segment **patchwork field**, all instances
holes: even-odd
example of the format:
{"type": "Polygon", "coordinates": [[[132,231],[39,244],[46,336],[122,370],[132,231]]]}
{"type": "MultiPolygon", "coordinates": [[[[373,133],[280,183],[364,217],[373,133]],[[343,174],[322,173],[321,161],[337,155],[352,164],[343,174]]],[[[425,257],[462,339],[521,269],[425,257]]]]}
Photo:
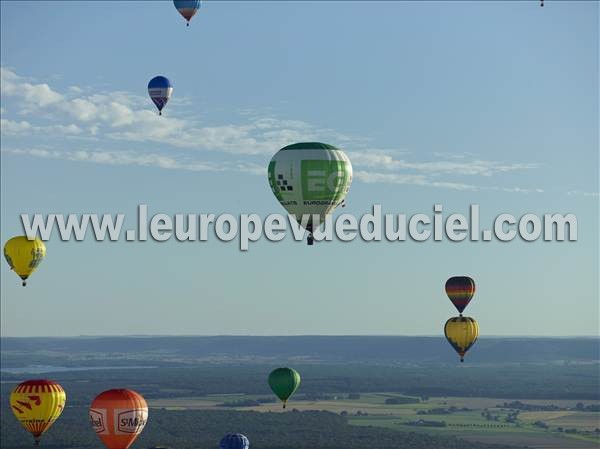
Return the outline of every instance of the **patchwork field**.
{"type": "MultiPolygon", "coordinates": [[[[511,399],[455,397],[413,398],[395,393],[361,393],[357,399],[348,399],[348,394],[333,394],[322,400],[291,400],[287,410],[324,410],[347,416],[351,425],[381,427],[395,430],[450,435],[473,441],[519,445],[539,449],[598,449],[600,445],[600,434],[596,429],[600,428],[600,412],[566,410],[548,411],[525,411],[504,407],[504,403],[512,403],[511,399]],[[415,401],[411,403],[389,404],[394,401],[415,401]]],[[[243,406],[236,406],[242,402],[263,401],[270,399],[264,395],[211,395],[200,397],[149,400],[150,407],[172,410],[194,409],[198,410],[231,409],[240,411],[249,410],[264,412],[284,412],[280,402],[272,402],[243,406]]],[[[543,406],[553,405],[562,408],[574,408],[579,400],[530,400],[520,399],[523,404],[543,406]]],[[[586,405],[599,404],[593,401],[583,401],[586,405]]]]}

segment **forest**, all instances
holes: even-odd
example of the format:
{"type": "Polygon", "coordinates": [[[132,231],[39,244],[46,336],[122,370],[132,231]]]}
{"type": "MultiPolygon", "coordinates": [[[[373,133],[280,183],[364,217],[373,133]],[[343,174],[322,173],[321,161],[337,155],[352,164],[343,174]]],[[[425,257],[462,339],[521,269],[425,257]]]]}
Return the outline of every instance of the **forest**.
{"type": "MultiPolygon", "coordinates": [[[[171,411],[152,409],[149,423],[133,447],[137,449],[161,445],[169,446],[178,449],[218,448],[218,442],[224,434],[233,430],[247,435],[254,449],[436,449],[479,449],[508,447],[468,442],[449,437],[438,437],[408,432],[348,425],[346,418],[330,412],[312,411],[307,412],[269,413],[225,411],[171,411]]],[[[44,437],[43,446],[48,449],[98,449],[102,446],[89,425],[86,406],[67,407],[61,418],[44,437]]],[[[1,421],[2,433],[0,446],[4,449],[29,449],[32,443],[30,435],[15,421],[9,410],[3,406],[1,421]]]]}
{"type": "MultiPolygon", "coordinates": [[[[412,396],[453,396],[540,399],[600,399],[598,369],[597,365],[520,365],[499,367],[489,366],[468,366],[423,365],[416,367],[396,367],[356,364],[323,365],[319,364],[296,364],[296,368],[302,373],[302,386],[298,394],[319,394],[392,391],[412,396]]],[[[170,368],[124,369],[73,371],[52,373],[51,378],[60,383],[70,394],[69,403],[80,405],[89,404],[94,395],[101,391],[119,385],[125,385],[138,391],[148,399],[166,397],[205,396],[209,394],[236,393],[267,395],[271,393],[266,381],[266,375],[277,365],[263,364],[222,364],[170,368]]],[[[12,387],[8,382],[23,379],[23,375],[3,373],[1,390],[3,395],[12,387]]]]}

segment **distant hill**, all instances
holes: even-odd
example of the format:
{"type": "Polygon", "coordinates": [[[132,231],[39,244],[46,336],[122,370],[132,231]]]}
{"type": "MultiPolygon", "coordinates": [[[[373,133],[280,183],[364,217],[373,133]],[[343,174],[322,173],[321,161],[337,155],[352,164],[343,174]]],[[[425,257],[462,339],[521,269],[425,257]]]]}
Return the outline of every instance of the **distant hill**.
{"type": "MultiPolygon", "coordinates": [[[[178,360],[186,363],[205,360],[227,362],[283,361],[288,360],[324,363],[361,362],[389,364],[455,363],[456,355],[443,337],[374,336],[279,336],[257,337],[253,336],[177,337],[130,336],[126,337],[23,338],[4,337],[0,339],[2,368],[22,366],[29,356],[35,355],[31,362],[35,364],[52,364],[54,358],[60,358],[64,366],[64,355],[74,364],[80,365],[84,362],[93,365],[95,359],[109,359],[119,363],[159,362],[168,358],[171,364],[178,360]]],[[[481,338],[468,353],[467,360],[471,364],[542,363],[561,362],[574,363],[597,363],[600,358],[600,338],[481,338]]]]}

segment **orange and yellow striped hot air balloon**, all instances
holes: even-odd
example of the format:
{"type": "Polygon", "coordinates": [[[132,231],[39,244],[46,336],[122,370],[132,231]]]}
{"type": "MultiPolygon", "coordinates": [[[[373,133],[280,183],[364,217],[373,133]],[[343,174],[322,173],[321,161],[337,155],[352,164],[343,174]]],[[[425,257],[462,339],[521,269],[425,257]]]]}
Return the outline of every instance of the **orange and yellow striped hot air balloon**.
{"type": "Polygon", "coordinates": [[[63,388],[56,382],[49,380],[28,380],[18,385],[12,392],[10,396],[10,403],[12,411],[21,424],[32,434],[35,440],[35,444],[38,445],[42,434],[47,431],[60,415],[64,408],[66,400],[66,394],[63,388]]]}

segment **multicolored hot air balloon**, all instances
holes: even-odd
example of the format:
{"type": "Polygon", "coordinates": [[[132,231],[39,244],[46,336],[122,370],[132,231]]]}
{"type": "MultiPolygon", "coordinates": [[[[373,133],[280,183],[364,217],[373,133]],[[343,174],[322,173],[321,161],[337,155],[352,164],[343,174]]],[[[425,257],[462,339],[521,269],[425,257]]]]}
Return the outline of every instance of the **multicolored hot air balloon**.
{"type": "Polygon", "coordinates": [[[476,289],[474,280],[472,278],[465,276],[456,276],[448,279],[445,285],[445,289],[446,293],[460,314],[463,312],[473,297],[476,289]]]}
{"type": "Polygon", "coordinates": [[[16,236],[7,241],[4,247],[4,256],[11,269],[23,280],[22,285],[26,287],[26,281],[30,275],[34,272],[42,261],[46,254],[46,247],[42,240],[38,238],[30,240],[25,236],[16,236]]]}
{"type": "Polygon", "coordinates": [[[14,414],[19,421],[33,436],[35,441],[35,445],[39,445],[41,435],[48,430],[61,414],[64,408],[66,400],[66,394],[63,388],[56,382],[49,380],[29,380],[20,384],[11,392],[10,399],[10,405],[14,414]]]}
{"type": "Polygon", "coordinates": [[[287,401],[298,388],[301,380],[300,374],[296,370],[289,368],[277,368],[270,373],[268,381],[270,387],[275,394],[283,403],[283,408],[286,408],[287,401]]]}
{"type": "Polygon", "coordinates": [[[148,93],[151,99],[156,106],[159,112],[159,115],[162,115],[162,110],[168,102],[173,92],[173,88],[171,83],[166,77],[162,76],[156,76],[149,81],[148,88],[148,93]]]}
{"type": "Polygon", "coordinates": [[[89,416],[92,427],[107,449],[128,449],[143,430],[148,418],[148,407],[143,397],[135,391],[126,389],[115,389],[105,391],[97,396],[93,401],[89,410],[89,416]]]}
{"type": "Polygon", "coordinates": [[[250,445],[249,441],[247,437],[239,433],[231,433],[226,435],[221,439],[220,444],[220,449],[249,449],[250,445]]]}
{"type": "Polygon", "coordinates": [[[450,318],[446,323],[444,329],[445,335],[447,340],[450,344],[460,356],[460,361],[464,363],[464,357],[467,351],[471,348],[478,338],[479,332],[479,326],[475,319],[470,317],[466,317],[462,316],[450,318]]]}
{"type": "Polygon", "coordinates": [[[282,206],[302,225],[302,215],[309,215],[309,219],[303,227],[309,232],[308,244],[312,245],[314,240],[312,234],[316,227],[312,220],[312,214],[320,216],[319,224],[324,223],[326,216],[332,213],[334,209],[343,203],[352,182],[352,167],[349,159],[343,151],[331,145],[315,142],[305,142],[287,146],[278,151],[271,160],[268,169],[268,178],[270,186],[275,196],[282,206]]]}
{"type": "Polygon", "coordinates": [[[197,12],[200,8],[201,4],[200,0],[174,0],[173,2],[176,9],[184,18],[187,22],[187,26],[189,27],[189,23],[192,18],[197,12]]]}

